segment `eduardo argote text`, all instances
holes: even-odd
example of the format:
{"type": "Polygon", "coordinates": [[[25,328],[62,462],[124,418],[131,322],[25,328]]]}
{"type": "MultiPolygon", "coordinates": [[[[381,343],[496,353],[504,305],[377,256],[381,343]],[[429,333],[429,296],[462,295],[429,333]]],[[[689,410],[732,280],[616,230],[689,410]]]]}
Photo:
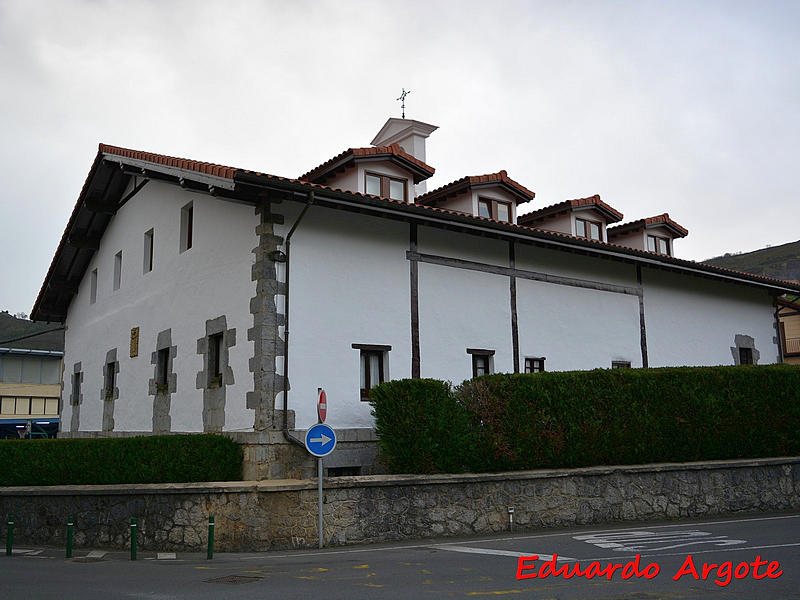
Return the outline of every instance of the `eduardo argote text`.
{"type": "MultiPolygon", "coordinates": [[[[619,578],[624,580],[635,578],[651,579],[659,575],[661,569],[658,563],[653,562],[641,566],[641,554],[636,554],[634,559],[626,563],[608,563],[604,565],[596,561],[590,562],[584,569],[579,562],[557,565],[558,558],[555,553],[550,559],[539,563],[539,555],[523,556],[518,558],[516,577],[518,580],[536,578],[560,577],[567,579],[578,576],[589,579],[605,577],[610,580],[619,572],[619,578]]],[[[710,578],[719,586],[726,586],[734,579],[743,579],[751,576],[755,580],[779,578],[783,573],[778,561],[769,561],[757,555],[753,561],[734,564],[731,560],[719,564],[713,563],[696,563],[693,557],[690,553],[672,577],[676,582],[684,577],[691,577],[697,580],[706,580],[710,578]]]]}

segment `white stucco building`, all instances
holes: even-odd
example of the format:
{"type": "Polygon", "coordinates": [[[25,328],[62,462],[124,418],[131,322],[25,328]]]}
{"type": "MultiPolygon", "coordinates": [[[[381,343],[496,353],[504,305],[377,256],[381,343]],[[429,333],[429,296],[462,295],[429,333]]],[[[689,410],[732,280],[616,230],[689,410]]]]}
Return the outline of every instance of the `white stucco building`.
{"type": "Polygon", "coordinates": [[[369,462],[372,419],[366,397],[370,386],[387,379],[430,377],[458,382],[484,372],[498,372],[779,362],[775,296],[800,291],[795,284],[676,259],[672,243],[688,232],[665,214],[616,225],[624,216],[596,196],[535,208],[535,195],[504,172],[466,177],[427,192],[424,186],[435,170],[426,163],[425,139],[437,128],[414,120],[389,119],[369,147],[349,149],[298,178],[287,178],[101,144],[33,310],[32,318],[66,324],[61,427],[64,435],[129,435],[133,432],[238,432],[242,439],[261,443],[262,476],[297,475],[301,459],[286,439],[316,422],[316,388],[327,389],[330,425],[342,432],[343,444],[328,465],[351,473],[369,462]],[[535,210],[517,216],[523,203],[535,210]]]}

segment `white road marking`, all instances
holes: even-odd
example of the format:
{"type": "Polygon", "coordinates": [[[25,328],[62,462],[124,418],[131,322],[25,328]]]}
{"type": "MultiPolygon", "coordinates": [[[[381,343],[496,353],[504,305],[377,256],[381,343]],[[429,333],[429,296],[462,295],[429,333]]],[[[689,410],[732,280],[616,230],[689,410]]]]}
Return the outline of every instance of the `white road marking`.
{"type": "Polygon", "coordinates": [[[161,553],[157,553],[157,559],[160,560],[167,560],[176,559],[176,553],[172,552],[165,552],[161,553]]]}
{"type": "Polygon", "coordinates": [[[92,551],[87,554],[86,558],[101,559],[108,553],[104,551],[92,551]]]}
{"type": "Polygon", "coordinates": [[[620,531],[612,533],[598,533],[573,536],[575,540],[582,541],[602,548],[613,549],[619,552],[636,552],[646,550],[664,550],[699,544],[712,544],[716,546],[728,546],[746,544],[746,540],[731,539],[724,535],[715,536],[708,532],[693,530],[666,531],[660,532],[636,530],[632,531],[620,531]]]}
{"type": "MultiPolygon", "coordinates": [[[[634,531],[656,529],[686,527],[695,527],[705,525],[719,525],[724,524],[800,518],[800,514],[795,515],[747,518],[742,519],[699,522],[666,524],[642,527],[633,527],[626,529],[594,530],[573,531],[547,534],[540,534],[487,539],[479,541],[485,541],[489,543],[553,537],[573,536],[581,533],[586,534],[607,532],[634,531]]],[[[287,558],[343,554],[354,554],[372,552],[401,550],[430,548],[431,544],[412,544],[414,545],[376,547],[369,547],[358,549],[336,550],[326,550],[310,552],[303,552],[275,555],[267,552],[250,556],[237,557],[238,560],[260,560],[276,558],[287,558]]],[[[735,548],[730,550],[748,549],[746,548],[735,548]]],[[[797,544],[789,544],[786,546],[792,546],[797,544]]],[[[721,549],[717,551],[731,551],[721,549]]],[[[766,547],[779,547],[777,546],[763,546],[766,547]]]]}
{"type": "Polygon", "coordinates": [[[585,534],[612,533],[626,531],[635,531],[667,528],[694,527],[708,525],[720,525],[724,524],[787,519],[795,519],[800,518],[800,514],[796,515],[750,518],[731,520],[726,520],[699,522],[681,523],[674,523],[658,525],[604,530],[587,530],[576,532],[568,532],[545,534],[538,534],[523,536],[518,536],[499,538],[493,538],[492,542],[501,541],[510,541],[526,539],[534,539],[550,537],[569,536],[573,536],[577,534],[585,534]]]}
{"type": "MultiPolygon", "coordinates": [[[[438,545],[432,545],[428,547],[437,549],[456,552],[482,554],[517,557],[538,555],[540,561],[548,561],[554,557],[550,554],[542,554],[534,552],[518,552],[494,549],[473,547],[462,546],[451,544],[442,544],[438,545]]],[[[575,559],[567,557],[558,556],[557,560],[562,561],[574,561],[575,559]]]]}
{"type": "MultiPolygon", "coordinates": [[[[754,550],[800,546],[800,543],[790,543],[786,544],[766,545],[758,546],[727,548],[722,548],[684,552],[649,554],[640,554],[642,558],[649,557],[672,556],[686,556],[688,553],[693,555],[698,554],[754,550]]],[[[582,558],[581,561],[617,561],[628,557],[618,555],[611,557],[600,557],[582,558]]],[[[629,556],[633,559],[633,554],[629,556]]]]}

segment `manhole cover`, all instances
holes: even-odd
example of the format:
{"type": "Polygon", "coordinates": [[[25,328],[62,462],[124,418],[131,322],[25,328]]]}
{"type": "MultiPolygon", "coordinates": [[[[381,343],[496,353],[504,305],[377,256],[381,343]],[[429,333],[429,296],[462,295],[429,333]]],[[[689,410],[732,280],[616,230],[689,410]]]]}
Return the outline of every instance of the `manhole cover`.
{"type": "Polygon", "coordinates": [[[229,575],[205,580],[206,583],[231,584],[243,584],[250,583],[261,580],[262,577],[237,575],[229,575]]]}

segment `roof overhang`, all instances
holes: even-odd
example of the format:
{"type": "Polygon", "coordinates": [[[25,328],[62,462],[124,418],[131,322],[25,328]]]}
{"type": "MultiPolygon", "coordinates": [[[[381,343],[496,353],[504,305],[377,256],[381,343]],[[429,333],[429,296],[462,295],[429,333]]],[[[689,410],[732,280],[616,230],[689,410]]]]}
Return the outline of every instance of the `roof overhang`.
{"type": "Polygon", "coordinates": [[[188,190],[212,195],[231,201],[256,204],[276,195],[290,200],[306,201],[312,194],[317,205],[500,239],[606,258],[763,288],[777,294],[800,292],[800,284],[788,282],[664,256],[656,256],[639,250],[524,226],[498,222],[440,208],[414,204],[334,189],[321,185],[243,170],[216,171],[198,163],[154,155],[155,159],[146,160],[139,156],[122,156],[118,153],[101,151],[97,154],[74,208],[31,313],[31,319],[64,323],[69,305],[113,215],[149,180],[158,180],[180,186],[188,190]]]}

